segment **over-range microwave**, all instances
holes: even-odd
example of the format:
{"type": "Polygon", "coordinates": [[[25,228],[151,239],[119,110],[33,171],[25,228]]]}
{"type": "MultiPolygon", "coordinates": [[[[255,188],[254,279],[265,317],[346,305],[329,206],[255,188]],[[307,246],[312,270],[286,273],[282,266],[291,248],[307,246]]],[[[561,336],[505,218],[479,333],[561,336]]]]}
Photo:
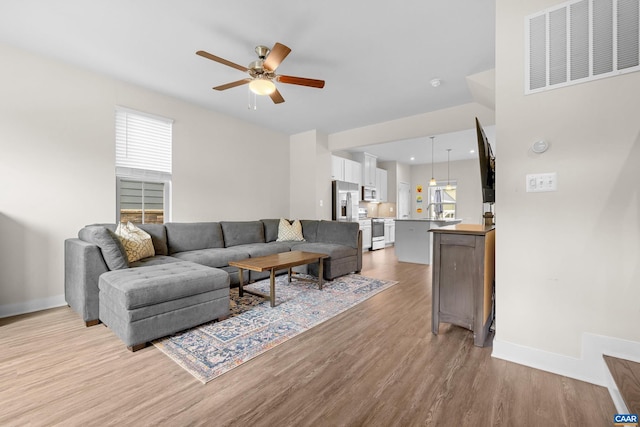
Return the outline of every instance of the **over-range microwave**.
{"type": "Polygon", "coordinates": [[[377,193],[375,187],[367,187],[363,186],[362,189],[362,200],[364,201],[368,201],[373,202],[377,201],[377,193]]]}

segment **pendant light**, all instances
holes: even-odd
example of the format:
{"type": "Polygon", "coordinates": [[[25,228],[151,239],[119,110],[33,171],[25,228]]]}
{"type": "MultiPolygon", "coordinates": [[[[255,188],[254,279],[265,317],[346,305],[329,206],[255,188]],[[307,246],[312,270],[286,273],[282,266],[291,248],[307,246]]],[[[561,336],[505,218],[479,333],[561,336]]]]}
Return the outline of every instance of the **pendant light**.
{"type": "Polygon", "coordinates": [[[452,149],[448,148],[450,149],[447,149],[448,154],[447,157],[447,184],[445,189],[447,190],[451,190],[453,188],[452,187],[450,183],[450,152],[452,149]]]}
{"type": "Polygon", "coordinates": [[[436,186],[437,183],[434,177],[434,136],[429,137],[431,138],[432,154],[431,160],[432,166],[432,176],[429,182],[429,186],[436,186]]]}

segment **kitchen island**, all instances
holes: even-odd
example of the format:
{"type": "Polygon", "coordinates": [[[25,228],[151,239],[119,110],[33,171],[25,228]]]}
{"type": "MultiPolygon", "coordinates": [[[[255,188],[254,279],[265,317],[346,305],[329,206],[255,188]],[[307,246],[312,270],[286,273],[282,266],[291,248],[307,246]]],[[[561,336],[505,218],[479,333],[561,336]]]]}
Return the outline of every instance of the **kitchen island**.
{"type": "Polygon", "coordinates": [[[429,229],[461,223],[461,219],[395,219],[395,252],[399,262],[408,262],[431,265],[432,261],[432,234],[429,229]]]}

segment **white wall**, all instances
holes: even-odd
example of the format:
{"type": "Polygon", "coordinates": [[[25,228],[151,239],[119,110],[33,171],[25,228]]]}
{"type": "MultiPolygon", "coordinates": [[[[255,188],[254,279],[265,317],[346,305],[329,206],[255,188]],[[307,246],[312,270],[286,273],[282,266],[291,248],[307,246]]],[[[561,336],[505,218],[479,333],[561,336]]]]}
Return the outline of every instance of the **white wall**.
{"type": "Polygon", "coordinates": [[[173,148],[173,221],[235,219],[239,220],[286,216],[289,211],[289,136],[252,125],[90,72],[0,45],[0,55],[3,59],[0,69],[0,208],[0,305],[0,317],[63,303],[64,239],[74,237],[82,226],[91,222],[115,222],[115,130],[114,107],[120,105],[174,119],[173,148]]]}
{"type": "Polygon", "coordinates": [[[315,130],[295,134],[290,137],[290,197],[290,208],[289,219],[318,219],[331,220],[331,153],[328,149],[327,135],[315,130]]]}
{"type": "Polygon", "coordinates": [[[294,219],[311,219],[315,218],[316,212],[315,206],[316,200],[316,187],[317,183],[316,174],[316,156],[317,134],[315,130],[313,130],[290,136],[290,163],[289,168],[291,173],[290,188],[290,207],[289,218],[294,219]]]}
{"type": "MultiPolygon", "coordinates": [[[[388,161],[384,162],[378,162],[376,167],[383,169],[387,171],[387,202],[397,204],[397,176],[398,162],[394,161],[388,161]]],[[[396,216],[394,211],[392,216],[396,216]]]]}
{"type": "Polygon", "coordinates": [[[328,135],[317,132],[316,154],[316,158],[315,162],[316,166],[315,214],[312,218],[316,219],[331,220],[332,214],[332,199],[331,176],[331,153],[328,148],[328,135]]]}
{"type": "Polygon", "coordinates": [[[401,182],[410,183],[411,177],[411,169],[410,165],[403,163],[398,163],[397,166],[397,182],[399,183],[401,182]]]}
{"type": "Polygon", "coordinates": [[[524,2],[497,0],[496,93],[496,118],[497,140],[500,144],[497,181],[496,303],[497,325],[494,355],[497,348],[503,357],[516,348],[525,349],[515,360],[530,363],[532,353],[544,354],[552,363],[554,355],[581,359],[584,336],[599,335],[637,344],[640,340],[640,201],[640,95],[640,72],[633,73],[530,95],[524,96],[524,16],[560,3],[554,0],[535,0],[524,2]],[[537,172],[558,172],[558,192],[525,193],[525,174],[537,172]],[[542,136],[552,143],[549,151],[540,155],[531,154],[528,147],[542,136]]]}
{"type": "MultiPolygon", "coordinates": [[[[477,159],[454,161],[450,162],[450,179],[457,182],[456,195],[457,199],[456,208],[456,217],[462,220],[462,223],[473,224],[479,224],[483,222],[483,208],[479,164],[477,159]]],[[[425,218],[427,214],[427,205],[428,183],[432,176],[431,165],[411,165],[411,193],[412,197],[411,208],[411,218],[425,218]],[[423,213],[419,214],[415,211],[418,205],[416,201],[416,186],[419,184],[423,186],[423,201],[422,205],[423,213]]],[[[434,176],[439,183],[447,180],[447,162],[434,163],[434,176]]]]}

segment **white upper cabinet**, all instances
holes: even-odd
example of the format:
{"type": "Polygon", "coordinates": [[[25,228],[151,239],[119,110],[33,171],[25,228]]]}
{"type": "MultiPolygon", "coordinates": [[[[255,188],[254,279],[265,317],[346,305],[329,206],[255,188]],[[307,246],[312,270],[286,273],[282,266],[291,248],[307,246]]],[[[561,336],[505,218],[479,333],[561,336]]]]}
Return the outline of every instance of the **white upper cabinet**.
{"type": "Polygon", "coordinates": [[[388,180],[387,171],[383,169],[377,168],[376,171],[376,183],[377,197],[378,201],[383,202],[387,202],[388,190],[388,180]]]}
{"type": "Polygon", "coordinates": [[[337,180],[355,183],[362,185],[362,165],[358,162],[338,156],[332,155],[332,180],[337,180]]]}
{"type": "Polygon", "coordinates": [[[367,153],[354,153],[356,160],[360,161],[362,165],[362,180],[361,185],[369,187],[376,187],[376,177],[377,157],[367,153]]]}
{"type": "Polygon", "coordinates": [[[341,157],[332,155],[332,180],[336,180],[345,181],[345,159],[341,157]]]}
{"type": "Polygon", "coordinates": [[[345,181],[357,183],[361,186],[362,176],[362,167],[360,163],[351,160],[345,159],[344,167],[345,175],[345,181]]]}

